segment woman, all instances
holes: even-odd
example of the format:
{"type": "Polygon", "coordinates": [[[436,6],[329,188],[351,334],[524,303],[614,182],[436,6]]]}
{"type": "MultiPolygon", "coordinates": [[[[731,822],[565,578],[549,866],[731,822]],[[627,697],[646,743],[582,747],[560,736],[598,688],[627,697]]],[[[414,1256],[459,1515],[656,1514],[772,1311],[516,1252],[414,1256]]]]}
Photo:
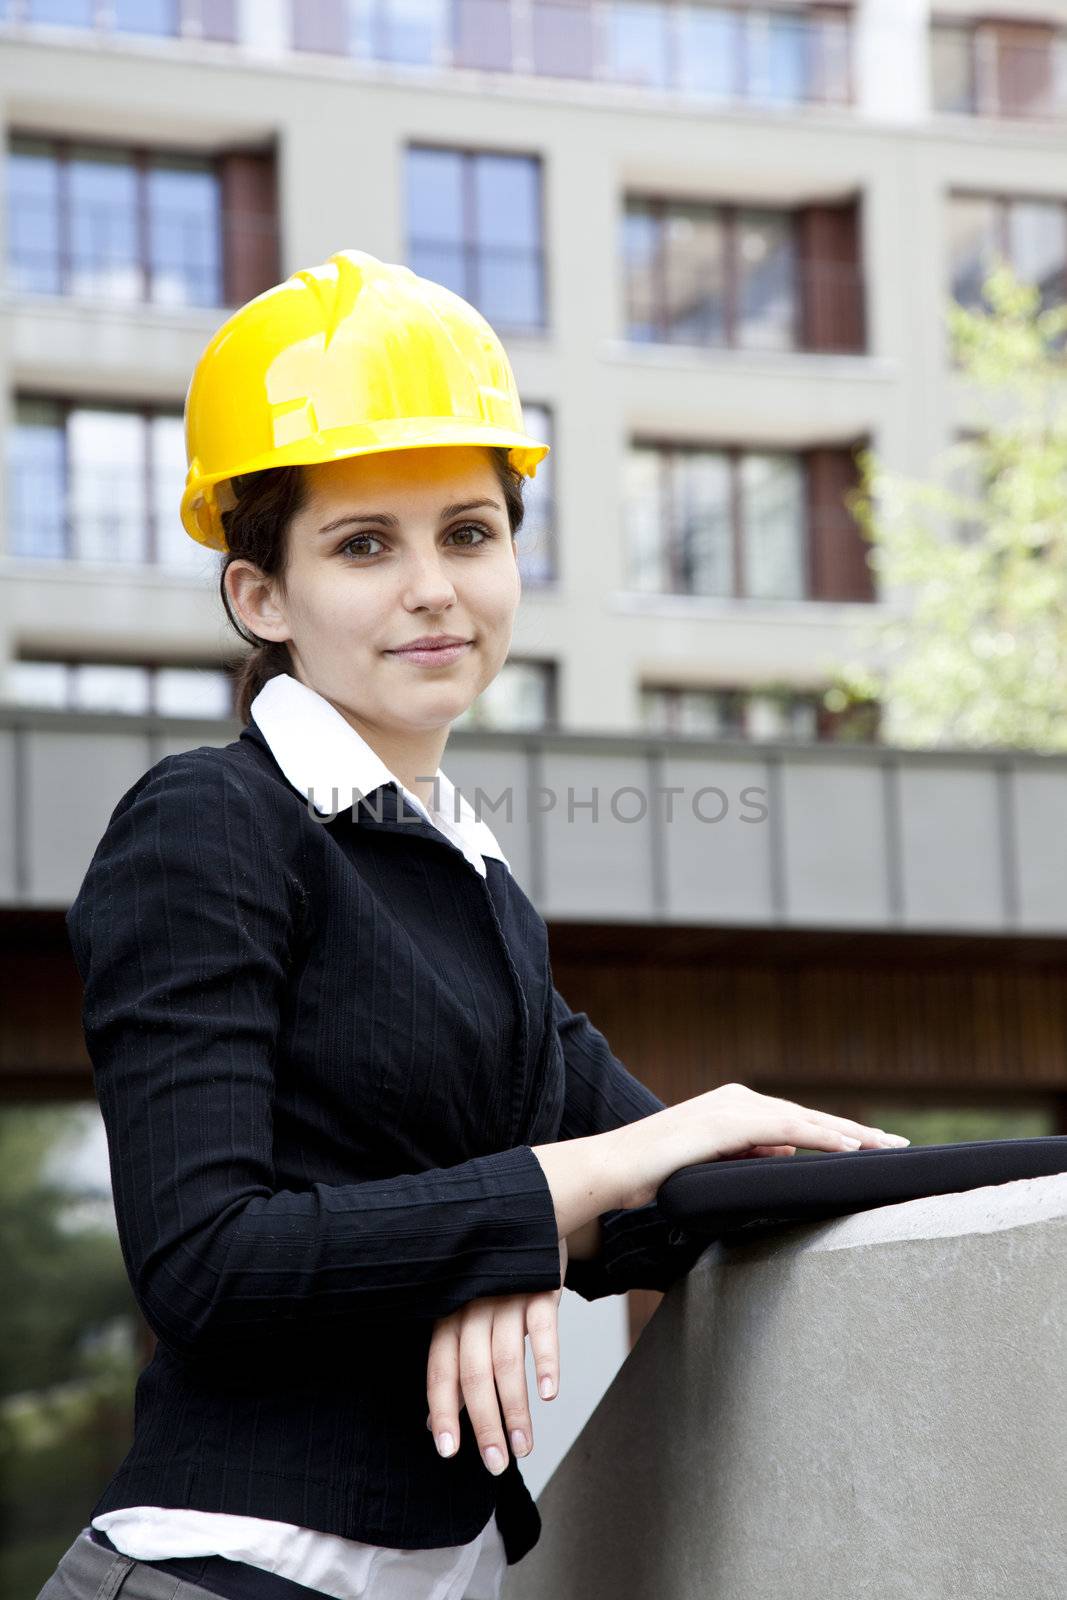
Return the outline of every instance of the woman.
{"type": "Polygon", "coordinates": [[[450,726],[492,681],[507,657],[520,590],[517,557],[523,483],[548,449],[525,435],[512,371],[496,336],[472,306],[407,270],[346,250],[242,307],[206,347],[186,401],[189,476],[181,514],[191,536],[223,553],[221,595],[232,622],[254,644],[240,680],[238,740],[164,757],[119,800],[67,919],[85,994],[83,1022],[109,1144],[119,1234],[134,1293],[158,1345],[136,1388],[133,1445],[38,1600],[123,1593],[126,1600],[198,1597],[486,1600],[537,1539],[541,1522],[516,1466],[532,1446],[524,1339],[548,1395],[559,1387],[556,1309],[564,1282],[589,1299],[639,1286],[664,1289],[700,1256],[704,1242],[668,1225],[655,1206],[657,1186],[678,1167],[719,1157],[900,1142],[864,1125],[728,1085],[667,1109],[612,1054],[605,1038],[553,988],[545,924],[515,880],[492,832],[439,769],[450,726]]]}

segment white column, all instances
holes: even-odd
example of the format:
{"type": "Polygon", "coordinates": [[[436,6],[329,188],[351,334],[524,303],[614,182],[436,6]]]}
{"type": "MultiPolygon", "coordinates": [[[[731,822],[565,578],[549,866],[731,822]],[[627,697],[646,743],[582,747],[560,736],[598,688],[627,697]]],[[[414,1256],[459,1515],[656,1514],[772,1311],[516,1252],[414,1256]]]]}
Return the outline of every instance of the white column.
{"type": "Polygon", "coordinates": [[[278,57],[287,54],[290,48],[291,30],[290,13],[292,4],[297,4],[300,0],[237,0],[237,36],[241,45],[251,53],[264,56],[278,57]]]}
{"type": "Polygon", "coordinates": [[[909,123],[924,120],[929,113],[930,0],[860,0],[855,9],[854,53],[857,107],[860,114],[882,121],[909,123]]]}

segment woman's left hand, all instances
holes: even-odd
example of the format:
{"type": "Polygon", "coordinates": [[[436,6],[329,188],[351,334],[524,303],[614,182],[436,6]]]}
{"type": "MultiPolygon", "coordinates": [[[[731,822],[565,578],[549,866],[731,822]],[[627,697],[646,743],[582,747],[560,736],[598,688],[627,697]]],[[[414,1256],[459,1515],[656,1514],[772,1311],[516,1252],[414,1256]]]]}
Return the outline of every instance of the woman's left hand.
{"type": "Polygon", "coordinates": [[[561,1287],[528,1295],[488,1296],[472,1300],[455,1312],[435,1322],[427,1363],[427,1397],[430,1409],[427,1421],[442,1454],[454,1454],[459,1440],[459,1413],[465,1403],[485,1465],[494,1475],[506,1469],[508,1457],[506,1434],[517,1457],[528,1455],[534,1443],[526,1381],[525,1338],[529,1332],[539,1392],[543,1398],[555,1398],[559,1382],[558,1308],[568,1257],[566,1237],[559,1239],[561,1287]],[[451,1436],[452,1449],[440,1447],[444,1434],[451,1436]]]}

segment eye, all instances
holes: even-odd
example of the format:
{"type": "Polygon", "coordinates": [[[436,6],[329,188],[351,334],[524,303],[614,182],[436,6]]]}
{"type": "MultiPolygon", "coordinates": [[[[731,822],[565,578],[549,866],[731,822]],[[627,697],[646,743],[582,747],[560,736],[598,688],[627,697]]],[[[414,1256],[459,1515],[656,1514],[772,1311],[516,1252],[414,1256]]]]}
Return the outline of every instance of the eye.
{"type": "MultiPolygon", "coordinates": [[[[491,540],[497,536],[493,531],[480,524],[467,524],[451,531],[458,533],[469,533],[467,532],[480,533],[483,535],[483,539],[476,542],[479,544],[491,540]]],[[[474,545],[466,544],[465,548],[474,548],[474,545]]]]}
{"type": "MultiPolygon", "coordinates": [[[[381,537],[368,532],[352,536],[339,547],[338,553],[351,560],[357,561],[370,558],[380,552],[364,549],[351,551],[353,545],[362,545],[367,541],[376,541],[382,543],[381,537]]],[[[459,541],[458,548],[473,549],[496,538],[497,534],[492,530],[481,524],[466,524],[451,530],[451,534],[482,534],[481,538],[474,541],[459,541]]]]}
{"type": "MultiPolygon", "coordinates": [[[[368,540],[377,540],[381,542],[379,536],[368,533],[354,535],[340,547],[339,554],[347,554],[350,546],[368,540]]],[[[351,559],[358,559],[369,552],[362,551],[357,553],[351,559]]]]}

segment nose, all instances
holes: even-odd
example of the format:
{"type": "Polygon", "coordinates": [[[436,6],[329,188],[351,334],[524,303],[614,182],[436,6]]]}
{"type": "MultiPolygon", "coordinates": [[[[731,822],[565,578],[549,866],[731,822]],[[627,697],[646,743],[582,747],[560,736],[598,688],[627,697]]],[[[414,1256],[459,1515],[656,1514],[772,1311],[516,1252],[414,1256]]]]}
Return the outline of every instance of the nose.
{"type": "Polygon", "coordinates": [[[410,610],[427,609],[433,611],[443,610],[455,603],[456,597],[454,585],[445,568],[441,555],[435,550],[424,552],[411,552],[405,562],[402,597],[404,605],[410,610]]]}

